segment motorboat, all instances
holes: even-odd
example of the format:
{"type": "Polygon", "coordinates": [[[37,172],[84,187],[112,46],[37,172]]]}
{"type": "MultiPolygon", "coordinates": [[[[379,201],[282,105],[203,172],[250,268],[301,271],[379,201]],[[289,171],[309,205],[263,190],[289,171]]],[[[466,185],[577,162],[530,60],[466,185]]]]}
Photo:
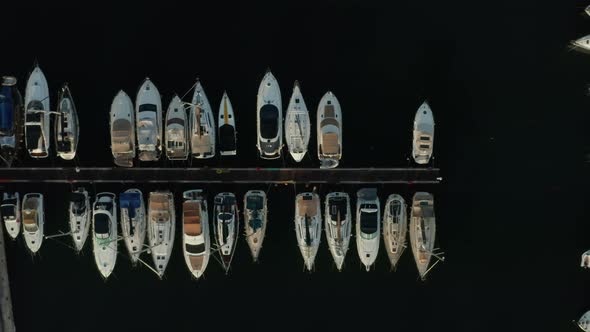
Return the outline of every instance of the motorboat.
{"type": "Polygon", "coordinates": [[[169,160],[186,160],[189,152],[188,135],[189,127],[188,120],[184,105],[179,97],[175,95],[168,107],[166,115],[166,129],[165,133],[166,149],[166,155],[169,160]]]}
{"type": "Polygon", "coordinates": [[[50,105],[48,84],[44,75],[39,66],[35,66],[28,79],[25,94],[25,139],[28,152],[32,158],[47,158],[50,146],[50,105]]]}
{"type": "Polygon", "coordinates": [[[573,49],[581,51],[585,53],[590,53],[590,35],[587,35],[571,41],[571,46],[573,49]]]}
{"type": "Polygon", "coordinates": [[[321,99],[318,106],[317,115],[317,142],[318,156],[321,168],[334,168],[338,166],[342,155],[342,114],[339,102],[335,95],[331,92],[327,92],[321,99]]]}
{"type": "Polygon", "coordinates": [[[198,279],[204,274],[210,258],[210,239],[208,217],[208,210],[206,198],[201,190],[191,190],[183,192],[183,252],[186,265],[193,276],[198,279]]]}
{"type": "Polygon", "coordinates": [[[342,192],[332,192],[326,195],[324,216],[325,220],[325,229],[328,245],[332,256],[338,270],[341,271],[343,267],[346,254],[348,250],[351,236],[351,232],[352,218],[349,194],[342,192]]]}
{"type": "Polygon", "coordinates": [[[376,189],[372,188],[365,188],[357,191],[356,222],[356,240],[357,250],[360,260],[368,272],[376,259],[379,251],[380,233],[381,220],[380,213],[380,204],[376,189]]]}
{"type": "Polygon", "coordinates": [[[590,268],[590,249],[582,254],[581,261],[581,267],[586,268],[590,268]]]}
{"type": "Polygon", "coordinates": [[[285,120],[285,140],[291,156],[296,162],[300,162],[307,152],[311,133],[311,124],[309,114],[298,83],[296,80],[293,90],[287,109],[285,120]]]}
{"type": "Polygon", "coordinates": [[[259,190],[248,190],[244,197],[244,217],[245,237],[250,250],[254,262],[257,262],[262,247],[267,225],[267,201],[266,192],[259,190]]]}
{"type": "Polygon", "coordinates": [[[104,279],[108,278],[114,269],[117,257],[117,244],[118,240],[117,227],[117,213],[116,194],[108,192],[97,193],[92,209],[93,212],[92,227],[93,251],[96,265],[101,275],[104,279]]]}
{"type": "Polygon", "coordinates": [[[193,158],[202,159],[207,159],[215,156],[216,143],[215,132],[215,119],[210,105],[200,80],[197,80],[192,99],[189,118],[191,130],[190,134],[191,148],[191,154],[193,158]]]}
{"type": "Polygon", "coordinates": [[[22,111],[23,103],[22,98],[16,86],[17,78],[10,76],[3,76],[0,88],[0,155],[7,166],[11,166],[12,162],[17,156],[21,144],[23,124],[22,115],[22,111]]]}
{"type": "Polygon", "coordinates": [[[276,79],[273,75],[268,69],[260,84],[257,96],[257,146],[261,158],[266,159],[275,159],[280,158],[281,154],[283,129],[282,104],[280,89],[279,85],[276,79]]]}
{"type": "Polygon", "coordinates": [[[137,263],[144,248],[144,244],[146,232],[146,217],[145,206],[142,192],[138,189],[129,189],[119,195],[120,221],[125,244],[133,265],[137,263]]]}
{"type": "Polygon", "coordinates": [[[432,112],[429,105],[425,100],[419,108],[416,113],[414,121],[412,154],[414,161],[418,164],[426,164],[429,162],[433,152],[434,134],[434,121],[432,112]]]}
{"type": "Polygon", "coordinates": [[[586,15],[590,16],[590,5],[588,5],[587,7],[586,5],[585,11],[586,15]]]}
{"type": "Polygon", "coordinates": [[[590,311],[588,311],[578,320],[577,324],[580,329],[586,332],[590,332],[590,311]]]}
{"type": "Polygon", "coordinates": [[[232,104],[226,92],[224,92],[220,105],[218,122],[219,140],[220,155],[237,155],[237,149],[236,126],[232,104]]]}
{"type": "Polygon", "coordinates": [[[173,197],[172,193],[167,191],[163,192],[151,192],[149,196],[148,211],[148,241],[156,271],[161,279],[162,278],[170,258],[174,242],[175,220],[175,210],[173,197]]]}
{"type": "Polygon", "coordinates": [[[395,269],[400,258],[406,247],[406,235],[408,226],[405,200],[399,194],[393,194],[388,197],[384,208],[383,219],[383,235],[384,243],[391,265],[395,269]]]}
{"type": "Polygon", "coordinates": [[[21,226],[21,211],[20,198],[19,193],[9,193],[5,192],[2,196],[2,201],[0,207],[0,213],[3,222],[9,235],[12,239],[16,239],[20,232],[21,226]]]}
{"type": "Polygon", "coordinates": [[[214,199],[214,222],[213,231],[217,247],[221,258],[221,262],[227,274],[228,271],[236,248],[239,228],[239,219],[237,203],[235,195],[233,193],[223,192],[216,195],[214,199]]]}
{"type": "Polygon", "coordinates": [[[57,155],[65,160],[71,160],[75,158],[79,139],[79,123],[76,108],[69,88],[67,84],[64,84],[60,92],[58,100],[57,115],[55,122],[55,140],[57,155]]]}
{"type": "Polygon", "coordinates": [[[23,233],[25,240],[27,246],[32,253],[36,253],[40,249],[44,236],[44,204],[43,195],[39,193],[29,193],[24,195],[22,205],[23,229],[23,233]]]}
{"type": "Polygon", "coordinates": [[[157,161],[160,157],[162,149],[162,112],[161,97],[157,88],[149,78],[146,78],[139,89],[136,98],[135,107],[137,142],[139,153],[139,160],[144,161],[157,161]]]}
{"type": "Polygon", "coordinates": [[[322,228],[320,201],[319,195],[314,192],[305,192],[297,195],[295,201],[295,227],[298,245],[308,271],[312,271],[316,255],[320,244],[322,228]]]}
{"type": "Polygon", "coordinates": [[[92,213],[90,202],[89,195],[85,188],[82,187],[78,188],[70,194],[69,203],[69,221],[70,231],[76,251],[80,252],[83,248],[88,235],[91,223],[92,213]]]}
{"type": "Polygon", "coordinates": [[[135,156],[135,117],[134,117],[132,101],[124,91],[120,90],[114,99],[111,105],[110,114],[111,148],[115,164],[124,167],[132,167],[135,156]]]}
{"type": "Polygon", "coordinates": [[[433,197],[430,193],[424,192],[416,192],[413,197],[410,219],[410,241],[415,260],[421,278],[424,279],[429,270],[429,267],[434,248],[436,227],[435,223],[434,202],[433,197]]]}

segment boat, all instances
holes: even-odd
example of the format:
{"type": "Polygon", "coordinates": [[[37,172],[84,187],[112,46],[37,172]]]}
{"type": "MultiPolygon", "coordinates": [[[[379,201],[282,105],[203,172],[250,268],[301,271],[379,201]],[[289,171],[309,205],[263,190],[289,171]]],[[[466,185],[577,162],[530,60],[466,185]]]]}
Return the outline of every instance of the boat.
{"type": "Polygon", "coordinates": [[[189,127],[187,119],[187,115],[185,110],[184,105],[179,97],[175,95],[168,107],[166,115],[166,129],[165,133],[166,149],[166,155],[169,160],[187,160],[189,151],[188,136],[189,127]]]}
{"type": "Polygon", "coordinates": [[[381,219],[380,214],[380,204],[376,189],[372,188],[365,188],[357,191],[356,221],[356,241],[358,256],[368,272],[375,261],[379,252],[380,232],[381,219]]]}
{"type": "Polygon", "coordinates": [[[236,127],[233,109],[231,102],[226,92],[224,92],[220,105],[219,112],[218,126],[219,136],[219,147],[221,155],[237,155],[237,150],[236,127]]]}
{"type": "Polygon", "coordinates": [[[162,112],[161,97],[157,88],[148,77],[143,82],[137,94],[135,104],[136,127],[137,137],[137,143],[139,151],[139,160],[144,161],[155,161],[159,160],[162,149],[162,112]]]}
{"type": "Polygon", "coordinates": [[[110,112],[110,122],[111,148],[115,164],[124,167],[132,167],[135,156],[135,117],[134,117],[132,101],[124,91],[120,90],[112,102],[110,112]]]}
{"type": "Polygon", "coordinates": [[[57,155],[65,160],[71,160],[75,158],[79,139],[79,123],[76,108],[69,88],[67,84],[64,84],[60,92],[58,100],[57,115],[55,122],[55,140],[57,155]]]}
{"type": "Polygon", "coordinates": [[[104,279],[108,278],[114,269],[117,257],[117,244],[118,240],[117,227],[117,210],[116,197],[114,193],[107,192],[97,193],[92,209],[93,213],[92,226],[93,252],[96,265],[101,275],[104,279]]]}
{"type": "Polygon", "coordinates": [[[22,108],[23,103],[22,98],[16,86],[17,78],[10,76],[3,76],[0,91],[0,154],[6,166],[10,167],[15,158],[17,158],[18,152],[21,145],[23,124],[22,115],[22,108]]]}
{"type": "Polygon", "coordinates": [[[186,265],[193,276],[198,279],[203,275],[209,262],[210,252],[210,241],[208,217],[208,210],[206,197],[203,194],[202,190],[188,190],[183,193],[183,252],[186,265]]]}
{"type": "Polygon", "coordinates": [[[239,220],[237,203],[235,195],[233,193],[223,192],[216,195],[214,199],[214,222],[213,231],[217,247],[221,258],[221,263],[227,274],[229,270],[232,259],[236,248],[239,226],[239,220]]]}
{"type": "Polygon", "coordinates": [[[285,120],[285,139],[290,154],[296,162],[300,162],[307,152],[311,133],[311,124],[309,114],[298,83],[296,80],[293,90],[287,109],[285,120]]]}
{"type": "Polygon", "coordinates": [[[425,100],[419,108],[416,113],[414,121],[412,154],[414,161],[418,164],[426,164],[429,162],[433,152],[434,134],[434,121],[431,109],[427,102],[425,100]]]}
{"type": "Polygon", "coordinates": [[[332,92],[328,92],[321,98],[317,112],[317,142],[318,156],[321,168],[334,168],[338,166],[342,155],[342,117],[341,108],[338,100],[332,92]]]}
{"type": "Polygon", "coordinates": [[[21,223],[20,198],[19,193],[9,193],[5,192],[2,196],[2,201],[0,207],[0,213],[3,222],[9,235],[12,239],[16,239],[20,231],[21,227],[21,223]]]}
{"type": "Polygon", "coordinates": [[[162,192],[151,192],[149,196],[148,211],[148,227],[147,231],[148,237],[148,241],[156,271],[161,279],[162,278],[170,258],[174,242],[175,220],[175,209],[174,205],[173,194],[167,191],[162,192]]]}
{"type": "Polygon", "coordinates": [[[39,66],[35,66],[28,79],[25,94],[25,139],[28,152],[32,158],[47,158],[50,146],[50,105],[48,84],[44,75],[39,66]]]}
{"type": "Polygon", "coordinates": [[[216,143],[215,134],[215,119],[210,105],[200,80],[197,80],[192,99],[189,118],[191,130],[190,136],[191,144],[191,154],[193,158],[202,159],[207,159],[215,156],[216,143]]]}
{"type": "Polygon", "coordinates": [[[79,253],[83,248],[89,232],[91,222],[92,214],[90,203],[89,195],[85,188],[82,187],[78,188],[70,194],[69,205],[69,221],[70,231],[74,244],[75,248],[79,253]]]}
{"type": "Polygon", "coordinates": [[[325,228],[328,245],[332,256],[338,270],[341,271],[343,267],[346,254],[348,250],[350,241],[352,220],[350,201],[349,194],[342,192],[332,192],[326,195],[324,216],[325,216],[325,228]]]}
{"type": "Polygon", "coordinates": [[[581,263],[581,267],[586,268],[590,268],[590,249],[582,254],[581,263]]]}
{"type": "Polygon", "coordinates": [[[125,244],[133,265],[137,264],[140,256],[144,248],[144,244],[146,232],[146,217],[145,206],[142,192],[138,189],[129,189],[119,195],[120,221],[125,244]]]}
{"type": "Polygon", "coordinates": [[[257,147],[261,158],[266,159],[276,159],[281,157],[283,128],[282,107],[280,88],[276,79],[273,75],[268,69],[260,84],[257,96],[257,147]]]}
{"type": "Polygon", "coordinates": [[[244,217],[245,237],[250,250],[254,262],[257,262],[262,247],[267,225],[267,198],[265,192],[260,190],[248,190],[244,197],[244,217]]]}
{"type": "Polygon", "coordinates": [[[571,41],[570,43],[572,48],[579,51],[586,53],[590,53],[590,35],[587,35],[571,41]]]}
{"type": "Polygon", "coordinates": [[[297,240],[300,251],[304,260],[304,264],[308,271],[312,271],[316,255],[320,244],[322,228],[321,216],[320,199],[318,194],[314,192],[305,192],[297,195],[295,201],[295,227],[297,240]]]}
{"type": "Polygon", "coordinates": [[[588,311],[578,320],[577,324],[580,329],[586,332],[590,332],[590,311],[588,311]]]}
{"type": "Polygon", "coordinates": [[[44,206],[43,195],[39,193],[29,193],[24,195],[22,204],[23,234],[27,246],[32,253],[36,253],[40,249],[44,236],[44,206]]]}
{"type": "Polygon", "coordinates": [[[423,280],[428,272],[431,259],[433,253],[435,238],[435,220],[433,196],[429,193],[425,192],[416,192],[413,197],[410,219],[410,242],[416,263],[420,276],[423,280]]]}
{"type": "Polygon", "coordinates": [[[391,194],[387,199],[384,210],[383,217],[383,235],[384,243],[391,265],[395,269],[400,258],[406,247],[406,235],[408,226],[405,200],[399,194],[391,194]]]}
{"type": "Polygon", "coordinates": [[[587,7],[586,5],[585,11],[586,15],[590,16],[590,5],[588,5],[587,7]]]}

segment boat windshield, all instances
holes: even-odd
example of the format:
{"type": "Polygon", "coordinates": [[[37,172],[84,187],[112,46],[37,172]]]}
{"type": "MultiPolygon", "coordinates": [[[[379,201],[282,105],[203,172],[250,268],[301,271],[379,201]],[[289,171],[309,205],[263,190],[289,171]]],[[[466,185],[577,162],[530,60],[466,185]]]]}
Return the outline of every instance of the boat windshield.
{"type": "Polygon", "coordinates": [[[219,220],[220,220],[224,222],[230,222],[233,217],[233,214],[231,213],[225,212],[223,212],[218,215],[219,220]]]}
{"type": "Polygon", "coordinates": [[[2,205],[0,208],[0,214],[3,218],[4,219],[12,217],[13,219],[16,215],[16,207],[13,205],[2,205]]]}
{"type": "Polygon", "coordinates": [[[203,243],[195,245],[190,244],[186,244],[185,246],[185,249],[188,254],[194,255],[201,254],[205,252],[205,244],[203,243]]]}
{"type": "Polygon", "coordinates": [[[32,210],[26,210],[24,211],[23,212],[23,221],[24,227],[27,232],[36,232],[38,229],[37,220],[38,216],[36,211],[32,210]]]}
{"type": "Polygon", "coordinates": [[[99,213],[94,215],[94,229],[96,234],[104,235],[108,235],[110,231],[110,222],[109,217],[105,214],[103,213],[99,213]]]}
{"type": "Polygon", "coordinates": [[[262,138],[269,139],[275,138],[277,136],[279,127],[278,115],[279,111],[278,111],[277,107],[271,104],[267,104],[261,107],[260,114],[260,126],[261,134],[262,138]]]}
{"type": "Polygon", "coordinates": [[[361,231],[363,238],[369,239],[373,238],[377,236],[377,228],[378,224],[377,212],[360,212],[360,225],[361,231]]]}

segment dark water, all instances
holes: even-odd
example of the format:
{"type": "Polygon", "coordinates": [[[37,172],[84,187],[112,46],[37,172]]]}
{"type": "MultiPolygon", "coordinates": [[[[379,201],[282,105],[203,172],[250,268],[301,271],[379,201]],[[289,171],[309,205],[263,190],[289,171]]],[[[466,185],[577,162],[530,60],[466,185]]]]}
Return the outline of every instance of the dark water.
{"type": "MultiPolygon", "coordinates": [[[[269,65],[280,83],[285,107],[295,80],[299,80],[313,120],[320,97],[329,89],[340,99],[344,120],[344,154],[341,167],[382,166],[407,166],[411,139],[411,125],[415,109],[428,97],[436,120],[435,162],[445,180],[438,186],[378,185],[381,202],[391,193],[400,193],[408,200],[417,189],[435,193],[438,244],[446,253],[447,260],[435,268],[426,282],[419,281],[410,251],[404,253],[397,272],[390,272],[385,252],[380,252],[374,272],[363,271],[352,242],[344,272],[337,273],[325,242],[321,244],[314,273],[304,273],[292,222],[294,193],[308,190],[303,186],[206,186],[211,197],[219,191],[234,191],[240,197],[250,188],[269,190],[269,226],[259,264],[252,264],[245,241],[240,241],[229,276],[212,261],[203,280],[191,280],[177,245],[162,282],[144,267],[132,268],[125,256],[119,256],[115,272],[106,283],[100,278],[88,245],[80,257],[64,245],[70,240],[44,242],[40,253],[31,259],[22,240],[8,244],[9,269],[17,328],[22,331],[57,330],[87,331],[124,330],[271,329],[325,327],[419,331],[576,331],[571,321],[589,309],[590,276],[579,269],[579,256],[589,245],[587,171],[582,168],[583,147],[587,145],[588,102],[585,88],[590,72],[590,57],[566,50],[567,41],[590,32],[590,21],[581,16],[581,3],[497,2],[477,6],[472,2],[395,2],[388,6],[366,2],[335,2],[289,5],[247,3],[237,6],[196,3],[190,6],[170,1],[149,5],[98,4],[94,7],[49,3],[39,6],[29,4],[3,10],[0,73],[18,76],[22,90],[33,61],[37,59],[49,81],[54,106],[60,84],[68,81],[79,112],[82,129],[78,166],[112,166],[107,125],[110,102],[120,88],[133,97],[145,76],[150,76],[162,94],[166,106],[174,93],[184,94],[199,76],[215,111],[224,90],[228,90],[238,121],[238,157],[196,163],[192,166],[296,166],[288,159],[264,162],[255,156],[255,95],[264,72],[269,65]]],[[[66,204],[64,197],[70,186],[54,185],[18,186],[20,192],[40,191],[46,194],[47,233],[66,229],[66,204]]],[[[170,189],[176,193],[177,203],[182,190],[201,186],[139,184],[140,190],[170,189]]],[[[88,185],[90,191],[123,192],[128,185],[88,185]]],[[[353,196],[359,186],[320,186],[320,194],[342,189],[353,196]]],[[[318,166],[314,138],[303,166],[318,166]]],[[[58,160],[26,161],[25,165],[75,165],[58,160]]]]}

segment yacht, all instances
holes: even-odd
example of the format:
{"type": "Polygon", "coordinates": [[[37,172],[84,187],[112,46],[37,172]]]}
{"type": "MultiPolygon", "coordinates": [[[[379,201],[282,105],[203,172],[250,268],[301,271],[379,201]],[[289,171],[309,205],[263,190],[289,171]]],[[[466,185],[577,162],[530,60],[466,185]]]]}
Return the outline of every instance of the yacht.
{"type": "Polygon", "coordinates": [[[189,128],[187,119],[187,115],[185,110],[184,105],[179,97],[175,95],[168,107],[166,115],[166,129],[165,133],[166,147],[166,155],[169,160],[186,160],[189,152],[188,135],[189,128]]]}
{"type": "Polygon", "coordinates": [[[263,242],[267,225],[267,198],[265,192],[260,190],[249,190],[244,197],[244,223],[246,240],[251,252],[252,257],[254,262],[257,262],[263,242]]]}
{"type": "Polygon", "coordinates": [[[380,204],[376,189],[372,188],[366,188],[358,191],[357,194],[356,219],[356,241],[359,258],[368,272],[375,261],[379,250],[381,220],[380,213],[380,204]]]}
{"type": "Polygon", "coordinates": [[[17,78],[9,76],[3,76],[0,88],[0,155],[7,166],[11,165],[13,160],[17,157],[17,153],[22,137],[22,113],[21,111],[23,102],[20,94],[16,86],[17,78]]]}
{"type": "Polygon", "coordinates": [[[320,101],[317,112],[317,139],[318,157],[321,164],[320,168],[334,168],[338,166],[342,153],[342,117],[341,108],[337,98],[332,92],[327,92],[320,101]]]}
{"type": "Polygon", "coordinates": [[[129,189],[119,195],[120,221],[125,244],[133,265],[137,264],[140,256],[144,248],[144,244],[146,232],[146,217],[145,206],[142,192],[138,189],[129,189]]]}
{"type": "Polygon", "coordinates": [[[25,128],[26,144],[29,155],[33,158],[45,158],[48,156],[50,144],[50,105],[48,84],[44,75],[39,66],[35,66],[28,79],[25,94],[25,128]]]}
{"type": "Polygon", "coordinates": [[[25,240],[27,246],[32,253],[36,253],[40,249],[44,236],[44,212],[43,195],[39,193],[31,193],[24,195],[22,205],[23,227],[23,233],[25,240]]]}
{"type": "Polygon", "coordinates": [[[173,193],[167,192],[151,192],[149,197],[148,216],[148,241],[155,267],[160,278],[162,278],[170,258],[174,241],[175,221],[175,213],[173,193]]]}
{"type": "Polygon", "coordinates": [[[20,198],[19,193],[8,193],[4,192],[2,198],[0,209],[0,214],[9,235],[12,239],[16,239],[20,231],[21,225],[20,198]]]}
{"type": "Polygon", "coordinates": [[[421,278],[424,279],[428,271],[430,262],[433,255],[434,244],[435,240],[435,220],[433,196],[429,193],[423,192],[416,192],[413,197],[410,219],[410,242],[418,270],[421,278]]]}
{"type": "Polygon", "coordinates": [[[311,133],[311,124],[308,111],[300,89],[299,83],[296,80],[287,110],[285,120],[285,138],[287,146],[292,157],[297,162],[301,162],[307,151],[311,133]]]}
{"type": "Polygon", "coordinates": [[[132,101],[126,93],[121,90],[116,96],[111,104],[110,115],[111,145],[112,152],[115,164],[124,167],[132,167],[135,156],[135,124],[132,101]]]}
{"type": "Polygon", "coordinates": [[[261,158],[266,159],[275,159],[280,158],[282,146],[282,124],[283,120],[282,115],[282,105],[280,88],[276,79],[268,69],[260,84],[257,96],[257,146],[261,158]]]}
{"type": "Polygon", "coordinates": [[[67,84],[64,84],[60,92],[58,103],[57,116],[55,120],[55,139],[57,155],[65,160],[73,160],[76,154],[79,138],[79,123],[76,108],[69,88],[67,84]]]}
{"type": "Polygon", "coordinates": [[[161,97],[157,88],[148,77],[142,84],[136,96],[135,108],[137,141],[139,152],[139,160],[144,161],[155,161],[159,160],[162,148],[162,112],[161,97]]]}
{"type": "Polygon", "coordinates": [[[91,222],[92,212],[90,205],[89,193],[81,186],[71,193],[69,203],[69,221],[70,231],[75,247],[78,252],[82,250],[88,235],[91,222]]]}
{"type": "Polygon", "coordinates": [[[406,204],[404,198],[397,194],[392,194],[387,199],[384,210],[383,217],[383,234],[384,244],[391,264],[394,270],[402,254],[406,247],[406,235],[408,226],[407,221],[406,204]]]}
{"type": "Polygon", "coordinates": [[[319,195],[314,192],[306,192],[297,195],[295,201],[295,227],[298,245],[304,260],[305,265],[308,271],[312,271],[315,259],[320,243],[322,229],[320,200],[319,195]]]}
{"type": "Polygon", "coordinates": [[[418,164],[426,164],[429,162],[433,152],[434,134],[434,121],[432,112],[426,100],[419,108],[416,113],[414,121],[413,138],[412,154],[414,161],[418,164]]]}
{"type": "Polygon", "coordinates": [[[189,118],[191,130],[190,136],[191,144],[191,153],[193,158],[202,159],[207,159],[215,156],[215,147],[216,143],[215,134],[215,119],[210,105],[202,85],[198,79],[197,81],[192,99],[190,110],[190,118],[189,118]]]}
{"type": "Polygon", "coordinates": [[[588,311],[578,320],[577,324],[580,329],[586,332],[590,332],[590,311],[588,311]]]}
{"type": "Polygon", "coordinates": [[[232,193],[223,192],[216,195],[214,201],[214,224],[213,231],[222,262],[223,267],[227,273],[230,267],[237,243],[239,224],[239,220],[237,203],[235,195],[232,193]]]}
{"type": "Polygon", "coordinates": [[[183,192],[183,252],[186,265],[193,276],[198,279],[203,275],[207,267],[210,255],[210,240],[208,218],[208,210],[206,197],[203,194],[202,190],[191,190],[183,192]]]}
{"type": "Polygon", "coordinates": [[[233,109],[231,102],[226,92],[224,92],[221,102],[219,110],[218,128],[219,132],[219,147],[221,155],[237,155],[236,132],[236,127],[233,109]]]}
{"type": "Polygon", "coordinates": [[[338,270],[341,271],[344,264],[344,260],[349,247],[351,232],[352,218],[349,194],[342,192],[331,192],[326,196],[324,216],[325,216],[325,226],[326,236],[330,251],[338,270]]]}
{"type": "Polygon", "coordinates": [[[117,243],[118,239],[117,228],[117,213],[116,198],[115,194],[107,192],[97,193],[93,206],[93,233],[92,237],[93,241],[93,251],[96,265],[100,273],[104,279],[108,278],[114,269],[117,257],[117,243]]]}

